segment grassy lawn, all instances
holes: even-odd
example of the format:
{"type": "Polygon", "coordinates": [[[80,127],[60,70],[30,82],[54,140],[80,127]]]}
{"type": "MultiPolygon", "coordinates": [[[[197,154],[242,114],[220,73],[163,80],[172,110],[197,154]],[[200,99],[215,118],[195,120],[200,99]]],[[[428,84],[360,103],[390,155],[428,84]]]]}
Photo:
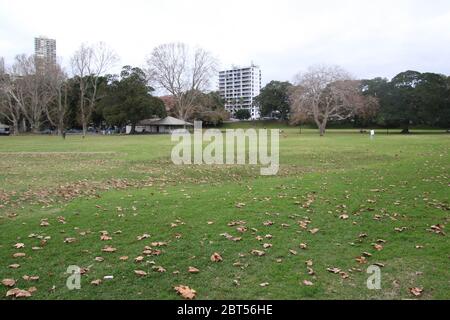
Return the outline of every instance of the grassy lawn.
{"type": "MultiPolygon", "coordinates": [[[[352,130],[332,130],[321,139],[314,130],[305,130],[301,136],[296,129],[285,129],[280,138],[280,173],[274,177],[259,176],[259,168],[248,166],[174,166],[170,160],[171,142],[169,136],[90,136],[85,139],[71,135],[64,142],[61,138],[44,136],[0,137],[0,279],[17,279],[16,287],[23,289],[37,287],[31,299],[181,299],[172,287],[182,284],[195,289],[199,299],[450,299],[450,242],[448,236],[429,231],[432,225],[440,225],[444,233],[450,218],[450,135],[426,133],[410,135],[378,135],[373,140],[352,130]],[[81,290],[67,290],[67,269],[71,264],[87,269],[81,280],[81,290]],[[368,265],[381,265],[381,290],[367,290],[368,265]],[[423,288],[422,296],[416,298],[408,290],[413,287],[423,288]],[[91,281],[111,275],[115,278],[94,286],[91,281]],[[219,253],[223,261],[211,262],[212,253],[219,253]],[[40,277],[37,281],[23,279],[24,275],[40,277]],[[147,275],[138,277],[134,270],[146,271],[147,275]],[[199,273],[188,273],[188,267],[196,267],[199,273]],[[104,252],[105,245],[113,247],[115,252],[104,252]],[[339,273],[328,272],[328,268],[339,268],[339,273]],[[14,253],[25,253],[24,257],[13,258],[14,253]],[[16,243],[24,243],[24,248],[14,248],[16,243]],[[104,241],[100,238],[105,230],[108,235],[104,241]],[[21,265],[18,269],[9,268],[13,264],[21,265]],[[144,233],[150,237],[139,240],[144,233]]],[[[9,288],[2,285],[0,295],[3,300],[9,288]]]]}

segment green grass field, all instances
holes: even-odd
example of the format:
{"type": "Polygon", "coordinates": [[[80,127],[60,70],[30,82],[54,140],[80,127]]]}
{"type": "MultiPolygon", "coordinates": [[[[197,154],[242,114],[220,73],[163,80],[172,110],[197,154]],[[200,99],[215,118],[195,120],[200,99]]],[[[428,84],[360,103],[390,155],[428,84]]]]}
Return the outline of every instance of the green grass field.
{"type": "MultiPolygon", "coordinates": [[[[44,136],[0,137],[0,279],[14,279],[19,289],[37,288],[30,299],[180,299],[173,286],[185,285],[196,290],[199,299],[450,299],[450,242],[445,228],[450,219],[450,135],[427,132],[410,135],[378,135],[373,140],[352,130],[332,130],[321,139],[314,130],[305,130],[301,136],[296,129],[286,129],[280,137],[280,173],[273,177],[261,177],[256,166],[175,166],[170,162],[171,136],[90,136],[85,139],[70,135],[64,142],[61,138],[44,136]],[[66,287],[67,269],[71,264],[87,269],[81,280],[81,289],[71,291],[66,287]],[[381,290],[369,290],[366,285],[368,267],[375,264],[381,265],[381,290]],[[111,275],[115,278],[94,286],[91,282],[111,275]],[[410,288],[424,288],[420,296],[411,295],[410,288]],[[213,263],[210,258],[216,251],[224,259],[213,263]],[[442,233],[429,231],[435,225],[440,225],[442,233]],[[39,276],[38,280],[26,280],[22,276],[39,276]],[[188,273],[188,267],[196,267],[199,273],[188,273]],[[113,247],[115,252],[104,252],[105,245],[113,247]],[[136,270],[146,271],[147,275],[138,277],[136,270]],[[100,240],[103,231],[108,233],[107,240],[100,240]],[[338,273],[328,272],[329,267],[340,269],[338,273]],[[25,257],[13,257],[17,253],[24,253],[25,257]],[[145,233],[151,237],[138,240],[145,233]]],[[[0,297],[5,300],[9,288],[1,285],[0,297]]]]}

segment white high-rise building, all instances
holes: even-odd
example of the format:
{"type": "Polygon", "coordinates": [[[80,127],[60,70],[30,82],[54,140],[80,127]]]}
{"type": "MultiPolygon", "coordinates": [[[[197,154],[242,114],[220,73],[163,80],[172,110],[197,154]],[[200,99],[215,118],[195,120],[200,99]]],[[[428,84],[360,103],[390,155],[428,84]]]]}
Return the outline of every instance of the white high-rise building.
{"type": "Polygon", "coordinates": [[[47,37],[42,36],[40,37],[35,38],[35,57],[47,63],[51,63],[56,64],[56,40],[47,38],[47,37]]]}
{"type": "Polygon", "coordinates": [[[251,66],[242,68],[234,67],[229,70],[221,71],[219,74],[219,90],[221,98],[225,101],[225,109],[233,115],[235,112],[241,109],[245,109],[249,110],[252,119],[260,119],[260,111],[258,106],[254,102],[254,98],[260,94],[261,86],[261,71],[259,67],[252,64],[251,66]]]}

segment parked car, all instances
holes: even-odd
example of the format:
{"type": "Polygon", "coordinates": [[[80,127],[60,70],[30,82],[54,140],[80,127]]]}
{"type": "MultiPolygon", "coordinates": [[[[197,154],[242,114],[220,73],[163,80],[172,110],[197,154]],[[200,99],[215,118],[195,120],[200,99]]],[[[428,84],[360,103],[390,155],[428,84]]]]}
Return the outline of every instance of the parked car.
{"type": "Polygon", "coordinates": [[[68,129],[66,132],[66,134],[81,134],[82,132],[82,130],[76,129],[71,128],[73,129],[68,129]]]}
{"type": "Polygon", "coordinates": [[[46,129],[44,130],[43,130],[39,133],[44,134],[50,135],[54,133],[53,132],[51,129],[46,129]]]}
{"type": "Polygon", "coordinates": [[[2,124],[0,124],[0,135],[5,135],[9,136],[10,134],[10,127],[6,125],[2,124]]]}

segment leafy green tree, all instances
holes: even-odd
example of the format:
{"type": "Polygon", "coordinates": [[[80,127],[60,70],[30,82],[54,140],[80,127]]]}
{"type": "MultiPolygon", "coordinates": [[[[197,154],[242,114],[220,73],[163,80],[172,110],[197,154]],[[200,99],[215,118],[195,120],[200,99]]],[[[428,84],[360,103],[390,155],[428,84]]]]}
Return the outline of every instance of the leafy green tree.
{"type": "Polygon", "coordinates": [[[391,91],[389,108],[395,118],[399,123],[403,129],[402,133],[409,133],[409,129],[412,124],[420,124],[422,119],[419,117],[421,105],[421,101],[416,88],[421,82],[421,73],[414,71],[407,71],[399,74],[392,79],[391,84],[391,91]]]}
{"type": "Polygon", "coordinates": [[[250,119],[251,115],[249,110],[247,109],[241,109],[235,112],[235,117],[240,120],[246,120],[250,119]]]}
{"type": "Polygon", "coordinates": [[[433,126],[449,127],[450,119],[450,105],[449,101],[450,93],[448,80],[446,76],[433,73],[423,73],[421,76],[421,80],[415,89],[420,101],[420,108],[418,111],[418,116],[422,122],[428,125],[433,126]]]}
{"type": "Polygon", "coordinates": [[[128,66],[124,66],[119,77],[114,77],[108,87],[107,94],[102,102],[103,108],[103,114],[107,122],[112,125],[116,125],[122,127],[127,124],[132,124],[131,134],[135,132],[135,126],[139,121],[152,116],[157,116],[161,117],[165,115],[165,108],[162,100],[150,94],[155,90],[149,86],[144,71],[139,68],[128,66]]]}
{"type": "Polygon", "coordinates": [[[260,93],[255,100],[257,104],[260,108],[261,116],[271,116],[278,113],[280,119],[286,120],[289,115],[290,106],[289,99],[289,90],[292,86],[292,84],[288,82],[272,81],[262,89],[260,93]]]}

